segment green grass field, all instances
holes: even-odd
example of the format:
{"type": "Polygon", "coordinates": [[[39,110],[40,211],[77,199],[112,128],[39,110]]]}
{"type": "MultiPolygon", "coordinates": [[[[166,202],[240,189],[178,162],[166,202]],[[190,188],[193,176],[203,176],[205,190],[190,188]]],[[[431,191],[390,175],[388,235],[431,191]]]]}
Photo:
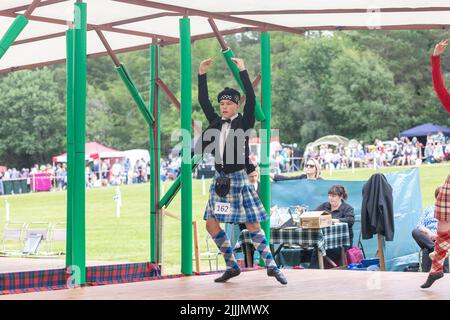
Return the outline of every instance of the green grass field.
{"type": "MultiPolygon", "coordinates": [[[[113,200],[116,187],[88,189],[86,193],[86,220],[87,260],[127,262],[136,262],[149,261],[149,240],[150,236],[149,227],[149,194],[150,186],[146,184],[121,186],[123,204],[120,219],[116,218],[116,206],[113,200]]],[[[2,237],[5,220],[5,199],[10,203],[11,221],[36,222],[65,222],[66,209],[66,192],[47,192],[0,197],[0,238],[2,237]]],[[[179,221],[166,216],[163,245],[163,255],[164,274],[180,273],[181,226],[179,221]]],[[[440,165],[423,165],[419,168],[421,181],[422,201],[424,207],[434,202],[434,189],[443,182],[450,170],[450,166],[446,164],[440,165]]],[[[193,180],[193,219],[198,221],[200,245],[200,250],[205,251],[205,238],[206,232],[202,218],[208,195],[202,195],[202,180],[193,180]]],[[[372,169],[356,169],[354,174],[351,170],[335,170],[331,177],[328,171],[324,171],[322,175],[325,179],[342,180],[365,180],[376,172],[372,169]]],[[[168,210],[176,214],[180,214],[180,194],[173,201],[168,210]]],[[[404,170],[411,167],[395,167],[382,169],[377,172],[385,173],[404,170]]],[[[202,272],[209,269],[207,262],[202,261],[202,272]]],[[[65,245],[61,243],[54,248],[62,251],[65,245]]],[[[163,183],[166,191],[172,182],[163,183]]],[[[206,180],[206,191],[209,187],[210,180],[206,180]]],[[[16,248],[11,244],[6,248],[11,249],[16,248]]],[[[220,264],[223,268],[223,263],[220,258],[220,264]]]]}

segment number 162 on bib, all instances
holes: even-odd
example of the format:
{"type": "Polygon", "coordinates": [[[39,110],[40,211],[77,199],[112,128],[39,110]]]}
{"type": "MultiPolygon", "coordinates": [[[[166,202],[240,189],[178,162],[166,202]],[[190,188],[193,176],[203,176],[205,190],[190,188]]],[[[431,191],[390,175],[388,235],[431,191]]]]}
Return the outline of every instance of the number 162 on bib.
{"type": "Polygon", "coordinates": [[[217,214],[229,214],[231,210],[230,211],[231,207],[230,203],[218,202],[215,203],[215,208],[214,213],[217,214]]]}

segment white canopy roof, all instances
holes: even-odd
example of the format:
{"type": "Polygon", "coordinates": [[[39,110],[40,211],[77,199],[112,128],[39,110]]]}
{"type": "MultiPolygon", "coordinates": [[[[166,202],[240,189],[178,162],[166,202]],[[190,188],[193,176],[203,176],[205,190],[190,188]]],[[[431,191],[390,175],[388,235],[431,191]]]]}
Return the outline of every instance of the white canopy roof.
{"type": "MultiPolygon", "coordinates": [[[[106,51],[93,28],[98,28],[103,32],[113,51],[118,52],[145,49],[155,38],[163,44],[170,44],[179,42],[179,18],[185,15],[191,17],[191,32],[193,40],[215,36],[207,19],[213,18],[221,34],[229,34],[252,30],[262,30],[292,32],[301,34],[308,30],[395,29],[441,29],[450,27],[450,4],[448,0],[344,0],[340,1],[318,0],[311,1],[299,0],[231,0],[223,1],[189,0],[153,1],[141,0],[86,0],[88,11],[88,56],[104,55],[106,51]]],[[[65,31],[67,27],[67,21],[73,21],[73,0],[42,0],[29,17],[30,22],[14,44],[0,61],[0,73],[23,69],[32,68],[47,64],[65,62],[65,31]]],[[[16,16],[25,12],[33,0],[0,0],[0,36],[4,35],[16,16]]]]}

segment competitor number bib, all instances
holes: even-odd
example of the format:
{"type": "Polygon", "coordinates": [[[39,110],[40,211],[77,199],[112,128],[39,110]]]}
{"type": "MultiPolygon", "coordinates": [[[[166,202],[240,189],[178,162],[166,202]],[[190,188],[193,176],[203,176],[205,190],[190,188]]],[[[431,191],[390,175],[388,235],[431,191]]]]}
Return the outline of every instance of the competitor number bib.
{"type": "Polygon", "coordinates": [[[214,212],[216,214],[229,214],[231,210],[231,206],[230,203],[221,202],[217,202],[215,203],[214,212]]]}

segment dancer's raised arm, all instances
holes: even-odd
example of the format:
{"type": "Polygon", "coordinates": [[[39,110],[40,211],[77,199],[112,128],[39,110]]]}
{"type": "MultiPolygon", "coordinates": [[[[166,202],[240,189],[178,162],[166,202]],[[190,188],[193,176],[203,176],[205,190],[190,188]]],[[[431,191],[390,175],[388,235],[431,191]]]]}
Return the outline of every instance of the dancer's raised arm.
{"type": "Polygon", "coordinates": [[[445,50],[448,45],[448,40],[443,40],[436,45],[432,56],[431,55],[432,75],[433,85],[437,95],[442,104],[449,114],[450,112],[450,95],[446,89],[442,75],[440,57],[445,50]]]}

